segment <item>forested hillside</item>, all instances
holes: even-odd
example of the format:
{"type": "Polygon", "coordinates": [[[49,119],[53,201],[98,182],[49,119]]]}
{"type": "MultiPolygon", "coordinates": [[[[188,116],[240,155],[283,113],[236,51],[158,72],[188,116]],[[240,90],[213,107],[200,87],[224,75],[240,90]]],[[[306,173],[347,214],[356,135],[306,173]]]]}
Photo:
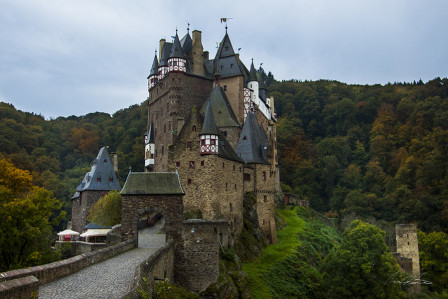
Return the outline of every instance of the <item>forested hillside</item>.
{"type": "MultiPolygon", "coordinates": [[[[425,84],[421,82],[369,86],[350,85],[334,81],[276,82],[270,72],[266,79],[270,93],[275,99],[276,112],[278,116],[278,143],[280,158],[281,175],[284,191],[291,191],[310,201],[313,208],[335,218],[351,215],[401,222],[418,221],[419,227],[427,231],[448,229],[448,80],[437,78],[425,84]]],[[[60,117],[46,121],[42,116],[16,110],[11,104],[0,103],[0,153],[12,161],[17,168],[30,170],[35,183],[53,192],[58,200],[64,203],[64,209],[70,214],[70,198],[101,146],[109,146],[109,150],[118,152],[121,184],[123,184],[129,167],[136,171],[143,171],[143,136],[147,125],[145,102],[116,112],[112,115],[96,112],[81,116],[60,117]]]]}
{"type": "Polygon", "coordinates": [[[407,223],[416,220],[420,228],[427,231],[438,230],[448,231],[448,80],[437,78],[429,82],[399,83],[373,86],[349,85],[334,81],[274,82],[268,87],[275,100],[276,111],[279,117],[277,132],[281,172],[284,191],[291,191],[309,200],[315,209],[333,217],[343,217],[351,214],[357,217],[372,217],[387,221],[407,223]]]}
{"type": "Polygon", "coordinates": [[[48,191],[52,191],[57,200],[63,203],[63,208],[68,214],[65,222],[61,222],[58,229],[65,228],[66,221],[70,219],[71,206],[70,199],[75,189],[91,166],[93,160],[102,146],[109,146],[109,151],[118,153],[120,182],[122,186],[130,167],[135,171],[143,171],[144,148],[143,135],[147,127],[147,117],[146,102],[117,111],[112,116],[106,113],[96,112],[81,116],[59,117],[55,119],[46,120],[41,116],[17,110],[10,104],[0,102],[0,155],[10,160],[17,167],[31,172],[34,184],[45,187],[48,191]]]}

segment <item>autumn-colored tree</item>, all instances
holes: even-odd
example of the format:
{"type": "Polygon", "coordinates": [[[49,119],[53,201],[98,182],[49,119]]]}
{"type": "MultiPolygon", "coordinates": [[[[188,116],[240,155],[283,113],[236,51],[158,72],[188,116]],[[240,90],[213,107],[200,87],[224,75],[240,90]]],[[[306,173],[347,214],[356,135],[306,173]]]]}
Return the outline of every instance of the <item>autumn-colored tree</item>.
{"type": "Polygon", "coordinates": [[[87,220],[94,223],[105,226],[112,226],[121,222],[122,197],[118,191],[112,191],[107,194],[99,199],[96,204],[91,207],[88,213],[87,220]]]}
{"type": "MultiPolygon", "coordinates": [[[[51,193],[43,188],[37,187],[32,184],[32,178],[28,171],[22,170],[17,168],[11,163],[5,159],[0,159],[0,271],[4,271],[27,266],[31,266],[49,262],[58,257],[50,250],[51,242],[51,230],[50,219],[61,207],[61,203],[56,200],[51,193]]],[[[61,212],[57,217],[53,218],[56,222],[64,216],[66,212],[61,212]]]]}

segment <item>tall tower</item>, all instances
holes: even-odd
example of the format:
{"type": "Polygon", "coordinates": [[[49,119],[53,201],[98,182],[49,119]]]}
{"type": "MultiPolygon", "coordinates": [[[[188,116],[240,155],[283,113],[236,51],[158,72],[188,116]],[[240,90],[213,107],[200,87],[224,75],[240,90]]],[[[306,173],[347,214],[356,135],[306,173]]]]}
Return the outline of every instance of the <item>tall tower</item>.
{"type": "Polygon", "coordinates": [[[171,72],[186,72],[186,56],[180,42],[177,32],[176,33],[175,38],[171,50],[170,55],[168,59],[168,71],[171,72]]]}
{"type": "Polygon", "coordinates": [[[148,79],[148,91],[153,88],[158,81],[158,63],[157,56],[155,53],[155,55],[152,67],[149,75],[147,79],[148,79]]]}
{"type": "Polygon", "coordinates": [[[418,247],[417,226],[414,224],[397,224],[395,227],[396,232],[397,252],[403,257],[412,259],[412,274],[414,277],[415,284],[413,284],[411,288],[411,292],[421,293],[420,274],[419,251],[418,247]]]}

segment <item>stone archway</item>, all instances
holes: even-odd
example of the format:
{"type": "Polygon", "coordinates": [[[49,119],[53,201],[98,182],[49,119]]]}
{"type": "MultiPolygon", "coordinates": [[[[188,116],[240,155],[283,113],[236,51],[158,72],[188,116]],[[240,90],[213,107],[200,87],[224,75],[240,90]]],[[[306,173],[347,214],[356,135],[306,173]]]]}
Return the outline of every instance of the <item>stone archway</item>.
{"type": "Polygon", "coordinates": [[[157,248],[162,246],[167,242],[166,235],[166,229],[165,225],[169,225],[169,219],[165,216],[163,211],[158,208],[149,206],[138,212],[136,216],[134,221],[137,226],[137,243],[139,248],[157,248]]]}

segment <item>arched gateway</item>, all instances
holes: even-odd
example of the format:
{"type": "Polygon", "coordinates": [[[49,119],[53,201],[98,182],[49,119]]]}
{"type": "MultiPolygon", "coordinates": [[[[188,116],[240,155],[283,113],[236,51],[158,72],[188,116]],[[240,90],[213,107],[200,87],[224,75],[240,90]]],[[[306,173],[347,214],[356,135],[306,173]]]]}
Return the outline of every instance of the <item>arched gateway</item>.
{"type": "Polygon", "coordinates": [[[131,238],[136,238],[136,243],[139,229],[139,222],[141,223],[142,216],[149,215],[149,222],[152,217],[163,217],[166,235],[167,240],[172,240],[179,241],[181,237],[183,213],[183,206],[182,197],[184,193],[177,173],[130,172],[121,193],[123,198],[122,205],[122,235],[131,238]]]}

